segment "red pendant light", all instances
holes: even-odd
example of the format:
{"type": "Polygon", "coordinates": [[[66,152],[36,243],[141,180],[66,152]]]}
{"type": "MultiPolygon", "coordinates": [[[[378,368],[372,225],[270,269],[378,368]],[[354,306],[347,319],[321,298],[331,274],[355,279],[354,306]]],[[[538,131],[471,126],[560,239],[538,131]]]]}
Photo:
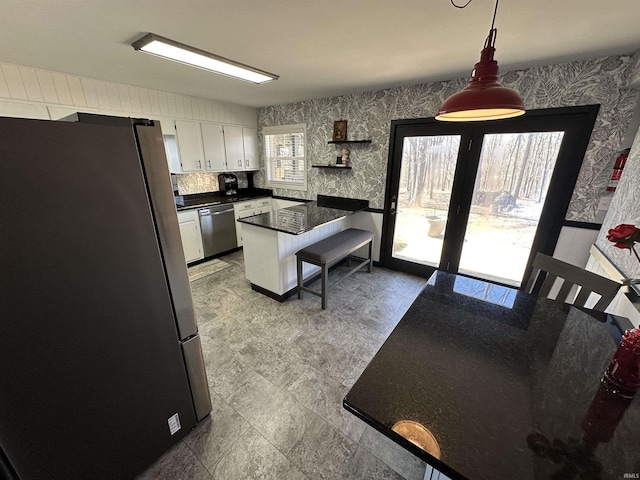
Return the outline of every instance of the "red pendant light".
{"type": "Polygon", "coordinates": [[[442,121],[460,122],[494,120],[515,117],[525,113],[523,101],[517,92],[501,85],[498,81],[498,63],[494,60],[495,42],[497,34],[497,29],[493,28],[499,0],[496,0],[493,20],[491,28],[482,51],[480,61],[475,64],[469,83],[463,90],[447,98],[440,108],[435,118],[442,121]]]}

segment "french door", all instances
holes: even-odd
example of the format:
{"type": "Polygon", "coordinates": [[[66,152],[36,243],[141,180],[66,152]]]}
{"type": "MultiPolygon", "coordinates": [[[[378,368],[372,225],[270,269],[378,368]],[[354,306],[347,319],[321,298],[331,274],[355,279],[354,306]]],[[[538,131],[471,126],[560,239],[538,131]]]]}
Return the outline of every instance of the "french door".
{"type": "Polygon", "coordinates": [[[598,105],[530,111],[518,118],[489,122],[445,123],[430,119],[397,120],[392,122],[383,232],[383,266],[423,275],[434,267],[448,272],[461,273],[503,284],[519,287],[529,270],[535,252],[552,253],[562,226],[597,114],[598,105]]]}

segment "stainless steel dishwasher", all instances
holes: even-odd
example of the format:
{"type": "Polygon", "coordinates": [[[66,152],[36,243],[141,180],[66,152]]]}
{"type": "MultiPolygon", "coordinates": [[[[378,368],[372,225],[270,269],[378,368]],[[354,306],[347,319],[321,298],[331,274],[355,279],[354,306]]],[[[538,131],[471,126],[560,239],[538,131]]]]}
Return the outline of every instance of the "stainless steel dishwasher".
{"type": "Polygon", "coordinates": [[[237,242],[234,213],[234,209],[232,205],[221,205],[198,209],[205,257],[212,256],[237,247],[237,242]]]}

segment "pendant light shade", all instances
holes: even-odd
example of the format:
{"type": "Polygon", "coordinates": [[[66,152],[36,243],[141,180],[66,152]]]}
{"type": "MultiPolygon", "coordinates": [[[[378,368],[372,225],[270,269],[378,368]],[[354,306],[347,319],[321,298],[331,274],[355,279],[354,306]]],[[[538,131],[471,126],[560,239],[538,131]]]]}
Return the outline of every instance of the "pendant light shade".
{"type": "Polygon", "coordinates": [[[515,117],[525,113],[523,101],[517,92],[498,83],[498,65],[494,58],[494,47],[497,30],[493,28],[490,31],[481,54],[480,61],[475,64],[469,84],[461,91],[447,98],[440,108],[435,118],[442,121],[460,122],[494,120],[515,117]]]}

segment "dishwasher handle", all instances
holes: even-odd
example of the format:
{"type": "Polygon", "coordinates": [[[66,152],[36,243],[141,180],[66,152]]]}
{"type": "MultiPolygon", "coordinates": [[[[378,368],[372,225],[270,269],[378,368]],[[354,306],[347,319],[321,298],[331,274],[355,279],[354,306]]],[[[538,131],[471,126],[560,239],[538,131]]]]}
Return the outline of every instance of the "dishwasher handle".
{"type": "Polygon", "coordinates": [[[209,209],[203,209],[199,210],[199,213],[200,217],[218,215],[230,212],[232,212],[235,210],[232,208],[229,209],[216,211],[212,211],[209,209]]]}

